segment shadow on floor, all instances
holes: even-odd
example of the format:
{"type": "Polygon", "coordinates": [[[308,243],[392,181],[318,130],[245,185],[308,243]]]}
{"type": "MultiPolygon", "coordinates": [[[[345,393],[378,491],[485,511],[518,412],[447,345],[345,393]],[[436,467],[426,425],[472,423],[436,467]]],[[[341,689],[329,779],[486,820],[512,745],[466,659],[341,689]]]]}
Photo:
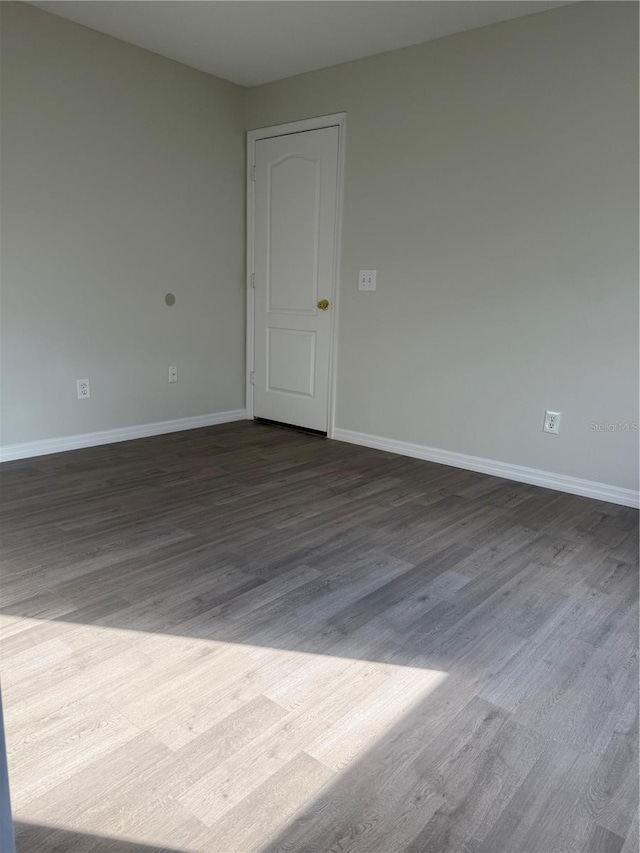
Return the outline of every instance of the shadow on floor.
{"type": "Polygon", "coordinates": [[[16,821],[14,825],[15,829],[17,852],[27,851],[31,853],[189,853],[172,847],[157,847],[119,839],[72,831],[41,825],[16,821]]]}

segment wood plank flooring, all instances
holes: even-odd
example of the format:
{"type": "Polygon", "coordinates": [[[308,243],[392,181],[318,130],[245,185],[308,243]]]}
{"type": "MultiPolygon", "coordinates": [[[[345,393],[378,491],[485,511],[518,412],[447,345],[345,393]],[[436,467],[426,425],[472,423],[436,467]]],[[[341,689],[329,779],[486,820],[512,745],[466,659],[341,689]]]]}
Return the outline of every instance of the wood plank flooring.
{"type": "Polygon", "coordinates": [[[637,853],[638,579],[638,518],[630,509],[248,422],[4,464],[0,473],[0,539],[2,543],[2,671],[12,795],[19,853],[324,853],[637,853]]]}

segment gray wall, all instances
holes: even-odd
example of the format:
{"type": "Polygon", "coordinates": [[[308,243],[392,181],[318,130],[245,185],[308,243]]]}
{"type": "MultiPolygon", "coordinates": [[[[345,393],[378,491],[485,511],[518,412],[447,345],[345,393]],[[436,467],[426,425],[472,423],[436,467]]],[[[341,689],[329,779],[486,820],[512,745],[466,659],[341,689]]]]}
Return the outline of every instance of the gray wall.
{"type": "Polygon", "coordinates": [[[637,433],[591,432],[589,422],[638,421],[638,181],[637,3],[582,3],[248,90],[248,128],[341,111],[347,111],[347,154],[339,342],[337,421],[339,427],[637,489],[637,433]],[[374,295],[357,292],[357,269],[378,269],[378,290],[374,295]],[[542,420],[546,408],[563,411],[560,436],[542,434],[542,420]]]}
{"type": "Polygon", "coordinates": [[[244,404],[244,152],[243,129],[340,111],[348,113],[337,419],[339,427],[632,488],[637,488],[637,433],[590,431],[590,422],[638,421],[637,167],[637,4],[611,2],[578,4],[320,71],[248,91],[25,5],[4,2],[2,12],[2,445],[242,408],[244,404]],[[562,433],[555,438],[540,431],[545,407],[563,411],[562,433]],[[378,292],[357,293],[357,269],[378,269],[378,292]],[[76,401],[75,378],[91,379],[92,400],[76,401]],[[169,364],[179,365],[179,383],[166,382],[169,364]],[[167,290],[178,296],[174,309],[163,306],[167,290]]]}
{"type": "Polygon", "coordinates": [[[2,444],[10,444],[240,408],[244,408],[244,212],[243,89],[28,6],[0,2],[2,21],[2,139],[2,444]],[[75,379],[90,377],[92,399],[77,401],[75,379]],[[168,385],[168,365],[178,365],[179,383],[168,385]],[[162,301],[167,290],[176,293],[176,305],[169,310],[162,301]]]}

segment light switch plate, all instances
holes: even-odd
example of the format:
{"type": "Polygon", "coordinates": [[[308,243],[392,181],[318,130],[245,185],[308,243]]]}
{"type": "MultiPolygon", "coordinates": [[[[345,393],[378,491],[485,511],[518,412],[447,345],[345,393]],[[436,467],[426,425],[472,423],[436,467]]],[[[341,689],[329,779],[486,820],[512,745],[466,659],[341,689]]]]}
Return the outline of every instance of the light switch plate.
{"type": "Polygon", "coordinates": [[[375,291],[376,289],[377,270],[359,270],[358,289],[361,291],[375,291]]]}

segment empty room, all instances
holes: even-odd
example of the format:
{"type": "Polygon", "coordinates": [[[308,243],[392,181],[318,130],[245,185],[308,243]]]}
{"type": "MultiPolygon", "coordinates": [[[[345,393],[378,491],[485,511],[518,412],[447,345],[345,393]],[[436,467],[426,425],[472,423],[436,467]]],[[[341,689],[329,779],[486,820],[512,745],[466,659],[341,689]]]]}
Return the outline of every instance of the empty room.
{"type": "Polygon", "coordinates": [[[639,853],[638,778],[639,295],[638,290],[638,3],[507,0],[245,0],[87,0],[26,3],[0,1],[0,379],[0,853],[639,853]]]}

